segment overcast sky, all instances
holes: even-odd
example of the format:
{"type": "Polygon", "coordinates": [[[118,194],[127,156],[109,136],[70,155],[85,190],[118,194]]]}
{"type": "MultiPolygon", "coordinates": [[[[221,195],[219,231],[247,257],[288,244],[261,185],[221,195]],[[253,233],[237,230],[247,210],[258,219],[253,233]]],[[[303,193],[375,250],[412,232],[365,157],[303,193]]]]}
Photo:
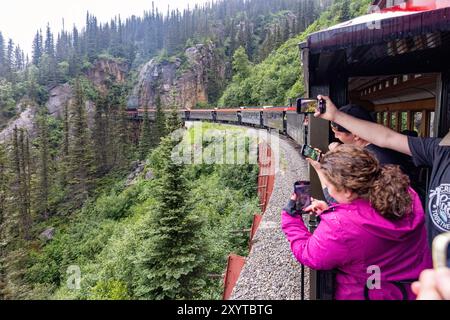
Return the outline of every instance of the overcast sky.
{"type": "MultiPolygon", "coordinates": [[[[33,38],[37,30],[42,29],[44,33],[48,22],[55,36],[62,28],[63,17],[66,30],[71,30],[75,23],[80,30],[85,24],[87,10],[96,16],[100,22],[104,22],[108,21],[115,16],[120,14],[123,22],[128,17],[133,15],[142,16],[144,10],[151,10],[152,0],[1,0],[0,5],[0,31],[6,39],[12,38],[15,43],[20,45],[23,50],[31,56],[31,46],[33,38]]],[[[189,4],[191,8],[197,3],[203,4],[209,0],[153,0],[158,8],[165,14],[169,3],[171,8],[186,8],[189,4]]]]}

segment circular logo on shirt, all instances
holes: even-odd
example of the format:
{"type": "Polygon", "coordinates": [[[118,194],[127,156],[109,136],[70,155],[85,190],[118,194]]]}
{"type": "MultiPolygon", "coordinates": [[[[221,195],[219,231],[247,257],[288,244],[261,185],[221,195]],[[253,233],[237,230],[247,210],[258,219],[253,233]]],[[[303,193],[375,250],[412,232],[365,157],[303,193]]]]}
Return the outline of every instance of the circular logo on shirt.
{"type": "Polygon", "coordinates": [[[431,219],[436,227],[445,232],[450,231],[450,184],[442,184],[435,189],[430,191],[429,204],[429,211],[431,219]]]}

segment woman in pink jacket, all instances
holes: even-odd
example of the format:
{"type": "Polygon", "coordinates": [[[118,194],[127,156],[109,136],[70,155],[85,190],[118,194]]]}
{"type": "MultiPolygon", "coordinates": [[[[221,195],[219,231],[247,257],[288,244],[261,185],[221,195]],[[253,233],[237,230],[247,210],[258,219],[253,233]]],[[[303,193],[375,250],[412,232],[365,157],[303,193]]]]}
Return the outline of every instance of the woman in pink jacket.
{"type": "Polygon", "coordinates": [[[318,270],[337,270],[335,299],[415,299],[410,283],[419,277],[421,271],[432,266],[431,254],[427,242],[424,212],[418,196],[409,186],[409,179],[395,166],[380,167],[379,162],[367,151],[361,148],[349,145],[342,145],[324,156],[321,162],[321,169],[327,181],[327,185],[330,195],[339,202],[331,206],[322,201],[314,200],[305,211],[313,211],[320,215],[320,223],[313,234],[308,231],[301,217],[294,209],[296,196],[292,196],[288,206],[282,213],[282,228],[290,243],[291,249],[298,261],[308,267],[318,270]]]}

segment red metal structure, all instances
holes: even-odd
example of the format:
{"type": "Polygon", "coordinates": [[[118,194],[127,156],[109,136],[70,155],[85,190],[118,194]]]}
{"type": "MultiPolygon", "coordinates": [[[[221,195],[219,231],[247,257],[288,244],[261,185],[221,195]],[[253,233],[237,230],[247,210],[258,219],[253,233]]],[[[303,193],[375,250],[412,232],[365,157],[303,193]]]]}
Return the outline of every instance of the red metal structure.
{"type": "Polygon", "coordinates": [[[252,249],[254,235],[255,235],[258,228],[262,219],[262,215],[258,214],[255,214],[253,218],[253,221],[250,233],[249,244],[249,251],[251,251],[251,247],[252,249]]]}
{"type": "Polygon", "coordinates": [[[378,0],[373,3],[374,6],[378,6],[382,12],[397,11],[425,11],[439,9],[450,6],[450,0],[378,0]]]}
{"type": "MultiPolygon", "coordinates": [[[[260,171],[258,178],[258,194],[260,201],[261,210],[264,214],[273,191],[275,179],[275,165],[272,151],[268,143],[264,142],[259,144],[258,153],[258,162],[260,171]]],[[[228,259],[226,274],[224,280],[224,290],[223,299],[228,300],[240,275],[240,273],[245,263],[245,258],[237,255],[231,254],[228,259]]],[[[256,233],[262,219],[262,215],[258,214],[254,214],[249,240],[249,251],[251,251],[253,238],[256,233]]]]}
{"type": "Polygon", "coordinates": [[[228,300],[230,297],[237,281],[239,279],[240,273],[245,263],[245,258],[234,254],[231,254],[228,259],[227,267],[225,276],[224,281],[224,289],[223,300],[228,300]]]}
{"type": "Polygon", "coordinates": [[[272,158],[272,151],[270,147],[267,143],[261,143],[259,146],[258,161],[260,172],[259,170],[258,183],[258,194],[260,201],[261,212],[265,212],[272,193],[274,184],[275,176],[275,164],[272,158]]]}

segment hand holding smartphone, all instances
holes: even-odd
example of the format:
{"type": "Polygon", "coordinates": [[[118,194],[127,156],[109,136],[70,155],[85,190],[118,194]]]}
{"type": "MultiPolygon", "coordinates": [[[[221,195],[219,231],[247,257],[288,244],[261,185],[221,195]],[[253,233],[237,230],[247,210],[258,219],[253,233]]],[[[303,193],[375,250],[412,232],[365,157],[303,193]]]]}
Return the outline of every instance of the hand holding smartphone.
{"type": "Polygon", "coordinates": [[[313,114],[319,111],[321,115],[322,113],[323,115],[326,111],[326,103],[325,99],[310,99],[301,98],[297,99],[297,113],[301,113],[305,114],[306,113],[313,114]]]}
{"type": "Polygon", "coordinates": [[[307,207],[310,206],[311,202],[310,183],[309,181],[297,181],[294,185],[294,191],[296,195],[296,203],[295,210],[303,214],[308,213],[303,210],[307,207]]]}
{"type": "Polygon", "coordinates": [[[320,162],[320,160],[323,154],[321,150],[305,144],[302,148],[301,154],[303,157],[311,159],[315,161],[320,162]]]}

